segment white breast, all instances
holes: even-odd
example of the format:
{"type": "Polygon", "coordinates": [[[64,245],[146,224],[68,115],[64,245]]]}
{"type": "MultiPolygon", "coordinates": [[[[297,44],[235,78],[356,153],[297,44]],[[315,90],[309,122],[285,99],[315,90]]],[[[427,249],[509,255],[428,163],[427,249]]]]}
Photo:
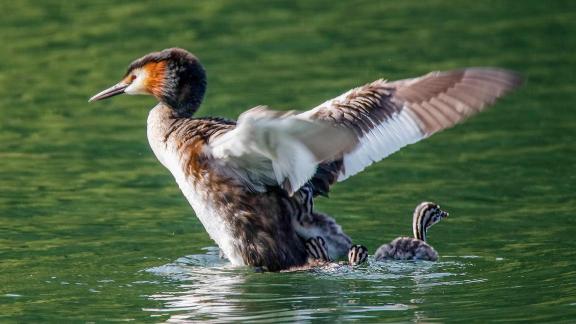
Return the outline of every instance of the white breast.
{"type": "Polygon", "coordinates": [[[170,140],[165,143],[163,140],[167,131],[169,119],[166,116],[166,108],[159,105],[150,111],[147,124],[147,134],[149,143],[158,160],[172,173],[180,189],[192,207],[195,213],[205,228],[209,235],[217,244],[232,263],[236,265],[244,265],[242,258],[236,251],[233,243],[234,241],[230,231],[223,220],[220,213],[207,198],[206,188],[198,183],[198,179],[194,179],[185,175],[181,163],[180,155],[170,140]]]}

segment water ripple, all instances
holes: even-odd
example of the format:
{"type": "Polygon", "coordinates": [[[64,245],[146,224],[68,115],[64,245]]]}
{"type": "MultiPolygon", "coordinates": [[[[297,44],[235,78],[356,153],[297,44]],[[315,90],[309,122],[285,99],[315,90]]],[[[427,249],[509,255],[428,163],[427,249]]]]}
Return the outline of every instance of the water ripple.
{"type": "Polygon", "coordinates": [[[484,260],[480,258],[465,258],[448,257],[446,261],[434,262],[379,262],[370,258],[368,264],[353,268],[345,265],[335,267],[319,268],[308,271],[285,273],[256,273],[247,267],[236,267],[218,257],[217,248],[205,248],[207,253],[182,257],[171,263],[151,268],[145,271],[178,283],[174,290],[151,294],[148,298],[159,303],[160,307],[144,309],[151,314],[169,314],[168,322],[182,322],[192,320],[208,320],[216,323],[221,321],[280,322],[308,321],[314,319],[331,318],[337,308],[341,320],[359,320],[378,317],[394,311],[416,310],[423,304],[423,297],[406,299],[402,297],[407,291],[416,297],[432,293],[440,287],[479,284],[488,279],[467,275],[467,268],[474,265],[471,260],[484,260]]]}

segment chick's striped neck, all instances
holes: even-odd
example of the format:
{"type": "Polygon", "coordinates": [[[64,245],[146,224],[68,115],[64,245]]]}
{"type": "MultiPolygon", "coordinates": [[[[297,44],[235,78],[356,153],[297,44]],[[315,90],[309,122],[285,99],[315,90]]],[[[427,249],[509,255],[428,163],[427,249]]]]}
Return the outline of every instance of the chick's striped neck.
{"type": "Polygon", "coordinates": [[[421,204],[415,209],[413,217],[413,233],[415,238],[426,242],[426,236],[428,227],[432,226],[432,216],[433,218],[432,206],[428,204],[421,204]]]}

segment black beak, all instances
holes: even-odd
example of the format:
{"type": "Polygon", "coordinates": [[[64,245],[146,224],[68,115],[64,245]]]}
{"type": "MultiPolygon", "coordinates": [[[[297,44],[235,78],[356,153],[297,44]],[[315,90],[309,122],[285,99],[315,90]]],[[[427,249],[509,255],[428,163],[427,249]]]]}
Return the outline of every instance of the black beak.
{"type": "Polygon", "coordinates": [[[104,99],[118,95],[124,93],[124,90],[130,85],[123,82],[119,82],[119,83],[111,87],[100,92],[89,99],[88,102],[90,102],[104,99]]]}

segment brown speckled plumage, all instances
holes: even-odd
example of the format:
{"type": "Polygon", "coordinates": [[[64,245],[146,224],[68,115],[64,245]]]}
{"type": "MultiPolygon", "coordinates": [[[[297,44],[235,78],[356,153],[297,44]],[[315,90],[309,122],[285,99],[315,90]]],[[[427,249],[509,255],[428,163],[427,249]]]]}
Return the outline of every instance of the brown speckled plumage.
{"type": "Polygon", "coordinates": [[[390,243],[379,247],[374,256],[376,260],[419,260],[436,261],[438,258],[438,253],[430,245],[423,241],[412,237],[400,237],[395,239],[390,243]]]}
{"type": "Polygon", "coordinates": [[[262,193],[249,190],[244,184],[221,169],[217,161],[202,152],[204,146],[209,144],[213,137],[234,128],[235,123],[227,120],[215,118],[190,118],[185,120],[176,118],[171,122],[165,140],[168,146],[172,144],[178,149],[185,175],[190,178],[197,192],[202,193],[204,200],[210,201],[221,217],[221,221],[229,227],[235,240],[235,249],[242,257],[245,264],[264,268],[272,272],[306,263],[307,259],[302,239],[298,236],[292,224],[292,211],[303,205],[298,194],[290,198],[287,193],[277,187],[262,193]]]}

